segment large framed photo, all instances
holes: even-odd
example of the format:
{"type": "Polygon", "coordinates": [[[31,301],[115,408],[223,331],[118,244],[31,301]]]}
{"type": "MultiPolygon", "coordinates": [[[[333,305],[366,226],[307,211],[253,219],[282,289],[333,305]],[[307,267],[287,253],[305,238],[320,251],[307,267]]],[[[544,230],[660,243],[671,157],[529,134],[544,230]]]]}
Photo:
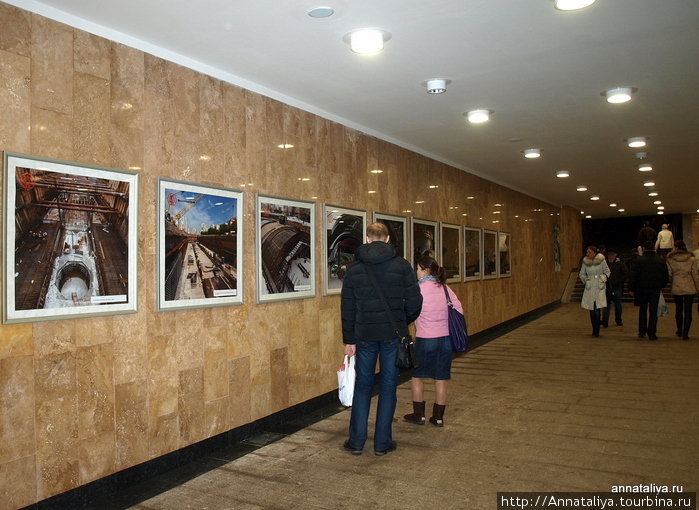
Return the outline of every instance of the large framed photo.
{"type": "Polygon", "coordinates": [[[235,190],[167,179],[159,178],[157,196],[157,263],[158,311],[240,304],[243,300],[243,269],[242,265],[243,215],[243,193],[235,190]]]}
{"type": "Polygon", "coordinates": [[[485,229],[483,229],[483,279],[493,279],[498,277],[498,245],[497,232],[485,229]]]}
{"type": "Polygon", "coordinates": [[[366,211],[346,208],[327,204],[323,204],[324,261],[324,295],[340,294],[342,286],[342,280],[349,264],[355,260],[355,250],[366,241],[366,211]]]}
{"type": "Polygon", "coordinates": [[[413,266],[416,267],[419,260],[423,257],[427,256],[435,258],[438,262],[440,261],[437,249],[439,245],[439,231],[437,222],[415,218],[412,218],[411,255],[413,266]]]}
{"type": "Polygon", "coordinates": [[[402,216],[398,216],[375,212],[373,213],[373,221],[382,223],[386,225],[389,231],[389,242],[394,248],[400,257],[407,258],[408,247],[407,228],[407,218],[402,216]]]}
{"type": "Polygon", "coordinates": [[[3,323],[74,318],[135,312],[137,308],[137,247],[138,175],[133,172],[13,153],[4,152],[4,172],[3,301],[3,323]]]}
{"type": "Polygon", "coordinates": [[[483,276],[482,232],[481,228],[471,227],[465,226],[464,231],[464,281],[470,281],[481,280],[483,276]]]}
{"type": "Polygon", "coordinates": [[[498,249],[499,253],[498,262],[498,271],[499,277],[507,277],[511,276],[511,234],[507,232],[498,232],[498,249]]]}
{"type": "Polygon", "coordinates": [[[256,198],[256,213],[257,303],[311,297],[315,296],[315,203],[258,194],[256,198]]]}
{"type": "Polygon", "coordinates": [[[462,282],[461,261],[461,249],[462,243],[460,226],[444,223],[440,223],[441,255],[441,264],[445,269],[448,283],[462,282]]]}

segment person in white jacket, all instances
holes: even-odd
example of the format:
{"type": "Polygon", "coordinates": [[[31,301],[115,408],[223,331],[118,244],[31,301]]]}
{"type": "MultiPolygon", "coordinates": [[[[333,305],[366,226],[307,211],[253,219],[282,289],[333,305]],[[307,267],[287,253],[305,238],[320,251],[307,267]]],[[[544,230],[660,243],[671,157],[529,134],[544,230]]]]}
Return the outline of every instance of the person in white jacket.
{"type": "Polygon", "coordinates": [[[585,285],[581,304],[582,308],[589,310],[592,327],[592,336],[599,337],[600,326],[601,322],[601,309],[607,308],[606,291],[606,282],[610,274],[610,270],[603,255],[598,250],[596,246],[588,246],[586,250],[586,255],[582,260],[579,276],[581,280],[585,285]]]}
{"type": "Polygon", "coordinates": [[[669,224],[663,224],[657,238],[655,245],[656,251],[665,261],[668,253],[674,248],[674,240],[672,232],[669,229],[669,224]]]}

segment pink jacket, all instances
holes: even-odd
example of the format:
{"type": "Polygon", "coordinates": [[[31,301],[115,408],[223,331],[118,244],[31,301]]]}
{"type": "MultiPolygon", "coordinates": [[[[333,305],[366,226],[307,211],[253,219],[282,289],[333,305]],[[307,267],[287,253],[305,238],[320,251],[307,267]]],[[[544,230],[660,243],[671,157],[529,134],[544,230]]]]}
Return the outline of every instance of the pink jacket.
{"type": "MultiPolygon", "coordinates": [[[[428,280],[420,283],[420,290],[423,297],[423,303],[421,313],[415,322],[416,326],[416,337],[423,338],[435,338],[449,335],[448,324],[448,317],[446,297],[442,286],[436,282],[428,280]]],[[[463,309],[459,300],[451,289],[447,286],[450,297],[454,306],[459,312],[463,313],[463,309]]]]}

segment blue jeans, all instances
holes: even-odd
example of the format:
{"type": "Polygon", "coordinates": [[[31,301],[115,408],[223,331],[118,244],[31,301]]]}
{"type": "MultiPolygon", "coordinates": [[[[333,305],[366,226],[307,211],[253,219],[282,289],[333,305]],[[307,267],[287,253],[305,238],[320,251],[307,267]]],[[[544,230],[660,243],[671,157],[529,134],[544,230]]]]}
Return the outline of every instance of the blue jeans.
{"type": "Polygon", "coordinates": [[[398,370],[396,366],[397,351],[399,342],[398,338],[387,341],[357,341],[356,346],[356,359],[355,363],[356,375],[349,430],[349,443],[353,448],[362,449],[367,439],[368,431],[368,422],[377,358],[380,362],[379,385],[379,391],[374,438],[374,450],[387,450],[392,444],[392,423],[397,400],[396,393],[398,370]]]}

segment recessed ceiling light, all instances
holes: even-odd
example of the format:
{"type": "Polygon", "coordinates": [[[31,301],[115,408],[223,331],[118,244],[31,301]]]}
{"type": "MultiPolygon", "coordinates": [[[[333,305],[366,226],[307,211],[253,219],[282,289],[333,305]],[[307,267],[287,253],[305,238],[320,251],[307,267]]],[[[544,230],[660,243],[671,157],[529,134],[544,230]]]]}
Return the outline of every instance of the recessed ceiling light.
{"type": "Polygon", "coordinates": [[[566,178],[570,176],[570,172],[567,170],[560,170],[556,172],[556,177],[561,178],[566,178]]]}
{"type": "Polygon", "coordinates": [[[436,189],[440,186],[436,185],[429,185],[429,189],[436,189]]]}
{"type": "Polygon", "coordinates": [[[576,191],[581,192],[587,191],[588,189],[589,188],[585,185],[580,185],[576,187],[576,191]]]}
{"type": "Polygon", "coordinates": [[[368,193],[371,194],[375,194],[376,192],[376,190],[369,190],[368,193]]]}
{"type": "Polygon", "coordinates": [[[620,87],[618,88],[614,88],[601,93],[606,98],[607,102],[614,104],[618,104],[627,102],[631,100],[632,93],[635,92],[635,89],[628,87],[620,87]]]}
{"type": "Polygon", "coordinates": [[[427,94],[440,94],[446,92],[447,88],[447,85],[451,83],[451,80],[440,78],[436,78],[430,79],[421,83],[426,87],[427,94]]]}
{"type": "Polygon", "coordinates": [[[494,207],[501,207],[504,205],[500,203],[496,203],[495,202],[494,207]]]}
{"type": "Polygon", "coordinates": [[[660,200],[656,200],[652,203],[654,203],[654,205],[658,205],[662,204],[662,201],[660,200]]]}
{"type": "Polygon", "coordinates": [[[371,172],[369,173],[378,174],[383,173],[383,170],[379,169],[374,169],[369,171],[371,172]]]}
{"type": "Polygon", "coordinates": [[[652,164],[648,163],[643,163],[638,165],[638,171],[645,172],[651,171],[654,169],[653,168],[652,164]]]}
{"type": "Polygon", "coordinates": [[[523,152],[525,158],[532,159],[539,158],[541,155],[541,150],[537,148],[531,148],[529,149],[525,149],[523,152]]]}
{"type": "Polygon", "coordinates": [[[627,143],[628,147],[636,148],[638,147],[642,147],[646,146],[647,139],[644,137],[632,137],[627,139],[627,143]]]}
{"type": "Polygon", "coordinates": [[[593,217],[590,215],[586,215],[585,217],[586,219],[590,219],[593,217]]]}
{"type": "Polygon", "coordinates": [[[618,208],[618,212],[625,212],[625,209],[624,208],[620,208],[619,210],[618,208]]]}
{"type": "Polygon", "coordinates": [[[590,198],[590,200],[595,201],[600,200],[600,197],[597,195],[592,195],[590,198]]]}
{"type": "Polygon", "coordinates": [[[658,208],[656,209],[660,210],[664,210],[665,208],[665,207],[661,205],[656,207],[658,208]]]}
{"type": "Polygon", "coordinates": [[[331,7],[323,6],[318,6],[307,11],[307,15],[313,18],[325,18],[329,17],[333,15],[335,11],[331,7]]]}
{"type": "Polygon", "coordinates": [[[650,187],[655,186],[655,182],[653,181],[645,181],[643,184],[644,187],[650,187]]]}
{"type": "Polygon", "coordinates": [[[285,149],[293,148],[295,146],[292,144],[285,143],[277,145],[278,148],[285,149]]]}
{"type": "Polygon", "coordinates": [[[612,207],[617,207],[617,204],[615,203],[610,203],[609,206],[612,207]]]}
{"type": "Polygon", "coordinates": [[[652,191],[648,193],[648,196],[653,197],[658,196],[658,192],[656,191],[652,191]]]}
{"type": "Polygon", "coordinates": [[[468,196],[466,197],[468,200],[472,200],[476,198],[473,196],[468,196]]]}
{"type": "Polygon", "coordinates": [[[468,118],[469,122],[474,123],[483,123],[488,121],[491,115],[495,111],[486,109],[478,109],[469,111],[464,114],[468,118]]]}
{"type": "Polygon", "coordinates": [[[422,204],[426,202],[423,200],[419,201],[415,201],[415,204],[422,204]]]}
{"type": "Polygon", "coordinates": [[[390,39],[391,35],[387,31],[376,28],[363,28],[351,32],[342,37],[344,41],[349,44],[352,51],[361,54],[372,54],[380,52],[384,47],[384,43],[390,39]]]}
{"type": "Polygon", "coordinates": [[[554,4],[556,9],[564,11],[569,11],[581,9],[593,4],[596,0],[554,0],[554,4]]]}

